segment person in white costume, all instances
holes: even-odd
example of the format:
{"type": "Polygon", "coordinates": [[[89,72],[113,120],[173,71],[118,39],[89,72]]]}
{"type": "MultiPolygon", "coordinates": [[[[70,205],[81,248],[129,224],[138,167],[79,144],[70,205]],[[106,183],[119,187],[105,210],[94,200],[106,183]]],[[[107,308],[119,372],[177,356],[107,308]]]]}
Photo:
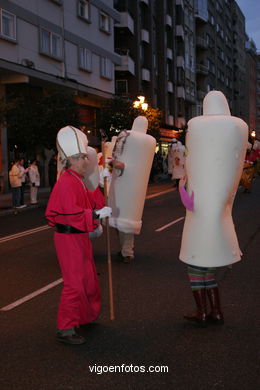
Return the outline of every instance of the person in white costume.
{"type": "Polygon", "coordinates": [[[241,175],[247,144],[248,129],[246,123],[238,118],[231,116],[226,98],[221,91],[211,91],[206,96],[203,103],[203,115],[190,120],[188,124],[188,132],[186,137],[187,155],[186,159],[187,193],[184,189],[186,178],[180,181],[180,191],[182,199],[187,208],[180,253],[180,259],[189,265],[188,273],[197,308],[197,312],[184,317],[189,320],[197,321],[200,325],[205,326],[210,322],[223,325],[224,320],[221,308],[217,283],[214,275],[215,267],[226,266],[241,260],[241,255],[231,213],[234,199],[241,175]],[[207,313],[206,295],[208,296],[212,312],[207,313]]]}
{"type": "Polygon", "coordinates": [[[179,180],[185,175],[185,146],[179,141],[178,140],[176,145],[175,143],[172,148],[172,180],[174,180],[174,187],[175,185],[178,189],[179,180]]]}
{"type": "MultiPolygon", "coordinates": [[[[121,132],[117,138],[112,157],[114,162],[124,164],[124,170],[120,169],[113,169],[108,200],[108,204],[112,209],[112,215],[109,221],[109,225],[118,229],[121,248],[121,252],[124,262],[130,262],[134,257],[134,235],[140,233],[142,223],[141,219],[143,210],[146,192],[156,144],[155,138],[147,134],[148,122],[145,116],[140,116],[135,119],[131,130],[121,132]]],[[[118,167],[113,164],[114,168],[118,167]]]]}
{"type": "Polygon", "coordinates": [[[37,201],[37,196],[38,188],[40,185],[40,176],[36,159],[35,161],[34,159],[29,168],[28,175],[29,173],[30,185],[30,203],[33,204],[31,205],[39,203],[37,201]]]}

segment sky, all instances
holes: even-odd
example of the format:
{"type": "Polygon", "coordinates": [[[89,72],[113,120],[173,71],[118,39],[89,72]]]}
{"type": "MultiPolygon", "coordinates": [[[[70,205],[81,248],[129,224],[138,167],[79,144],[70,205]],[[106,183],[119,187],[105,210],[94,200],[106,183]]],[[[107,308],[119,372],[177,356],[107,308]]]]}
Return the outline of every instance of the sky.
{"type": "Polygon", "coordinates": [[[258,53],[259,51],[260,53],[260,0],[236,0],[236,1],[239,6],[245,17],[246,27],[246,31],[249,37],[253,39],[256,45],[258,53]]]}

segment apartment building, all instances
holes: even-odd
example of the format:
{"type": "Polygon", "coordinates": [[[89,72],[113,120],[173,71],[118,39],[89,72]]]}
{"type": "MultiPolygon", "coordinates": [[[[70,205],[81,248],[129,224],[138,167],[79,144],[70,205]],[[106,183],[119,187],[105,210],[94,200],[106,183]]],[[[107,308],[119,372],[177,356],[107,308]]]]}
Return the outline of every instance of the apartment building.
{"type": "Polygon", "coordinates": [[[246,120],[246,109],[248,97],[246,93],[246,49],[245,18],[243,14],[237,4],[236,1],[232,1],[232,7],[233,37],[233,108],[233,114],[246,120]]]}
{"type": "MultiPolygon", "coordinates": [[[[113,0],[28,0],[24,1],[16,0],[1,0],[0,9],[0,94],[3,98],[13,88],[24,88],[37,89],[38,93],[49,93],[62,90],[73,92],[76,101],[80,104],[82,120],[91,128],[95,127],[96,112],[103,100],[112,97],[115,91],[114,66],[121,64],[121,57],[114,52],[114,23],[120,21],[120,16],[113,6],[113,0]]],[[[8,155],[7,145],[8,133],[6,129],[2,127],[1,132],[0,163],[0,170],[5,172],[5,179],[4,188],[6,188],[8,155]]]]}
{"type": "Polygon", "coordinates": [[[254,42],[247,37],[246,46],[246,52],[245,85],[245,120],[248,125],[249,129],[249,135],[256,129],[256,102],[257,80],[257,64],[256,47],[254,42]]]}
{"type": "Polygon", "coordinates": [[[160,108],[163,113],[163,118],[161,131],[162,135],[162,140],[171,141],[179,127],[185,126],[187,121],[193,114],[196,100],[195,87],[196,76],[195,69],[195,43],[194,0],[163,0],[159,1],[151,0],[114,0],[114,6],[121,16],[121,22],[115,26],[115,51],[122,56],[122,65],[115,68],[116,88],[116,93],[134,100],[138,94],[143,94],[150,105],[160,108]]]}

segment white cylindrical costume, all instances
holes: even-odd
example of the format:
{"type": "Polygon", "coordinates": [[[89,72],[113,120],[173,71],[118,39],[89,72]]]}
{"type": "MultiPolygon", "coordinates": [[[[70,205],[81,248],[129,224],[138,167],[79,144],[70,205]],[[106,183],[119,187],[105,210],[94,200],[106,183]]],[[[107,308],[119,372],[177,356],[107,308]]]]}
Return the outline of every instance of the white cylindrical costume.
{"type": "Polygon", "coordinates": [[[112,177],[108,199],[108,204],[112,209],[112,216],[109,220],[110,226],[117,228],[121,232],[139,234],[142,226],[142,216],[149,177],[150,172],[155,150],[156,142],[152,136],[146,134],[148,123],[147,119],[143,116],[138,116],[134,122],[131,131],[125,132],[123,139],[119,134],[115,149],[116,153],[121,150],[123,154],[116,155],[116,159],[124,163],[125,167],[123,174],[119,177],[117,168],[113,170],[112,177]]]}
{"type": "Polygon", "coordinates": [[[231,116],[225,96],[220,91],[211,91],[206,96],[203,103],[203,115],[190,120],[188,124],[188,131],[186,139],[187,152],[186,161],[186,167],[189,195],[194,191],[194,211],[187,210],[182,239],[180,258],[183,262],[193,265],[205,267],[217,267],[235,263],[241,259],[241,254],[231,215],[233,203],[241,175],[247,145],[248,127],[241,119],[231,116]]]}
{"type": "Polygon", "coordinates": [[[89,161],[88,167],[83,180],[86,186],[89,190],[94,191],[97,187],[99,184],[100,179],[100,175],[98,165],[98,160],[97,153],[95,149],[89,146],[87,148],[88,159],[89,161]]]}

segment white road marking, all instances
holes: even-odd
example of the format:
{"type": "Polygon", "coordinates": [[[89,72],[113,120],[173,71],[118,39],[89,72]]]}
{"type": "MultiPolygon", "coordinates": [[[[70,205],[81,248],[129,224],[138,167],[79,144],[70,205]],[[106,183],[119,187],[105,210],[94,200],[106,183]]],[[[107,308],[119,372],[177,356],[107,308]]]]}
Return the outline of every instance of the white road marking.
{"type": "Polygon", "coordinates": [[[145,200],[146,199],[150,199],[167,193],[176,191],[176,189],[174,188],[166,190],[156,193],[146,196],[145,200]]]}
{"type": "Polygon", "coordinates": [[[174,224],[175,224],[180,221],[184,219],[186,217],[182,217],[169,223],[155,230],[157,232],[159,232],[167,228],[168,227],[173,225],[174,224]]]}
{"type": "MultiPolygon", "coordinates": [[[[32,293],[6,306],[1,308],[0,311],[7,311],[11,310],[20,305],[26,302],[48,290],[54,287],[63,282],[63,278],[61,278],[32,293]]],[[[9,241],[18,238],[39,232],[45,230],[52,228],[48,225],[45,225],[40,227],[28,230],[18,233],[0,238],[0,243],[9,241]]],[[[167,193],[175,191],[176,189],[172,188],[174,189],[170,189],[163,191],[147,196],[146,199],[150,199],[167,193]]],[[[175,223],[176,223],[180,220],[184,219],[184,217],[183,217],[164,226],[156,230],[157,231],[161,231],[175,223]]]]}
{"type": "Polygon", "coordinates": [[[7,311],[11,310],[16,307],[33,298],[54,287],[61,283],[62,283],[63,279],[61,278],[53,282],[38,290],[37,290],[30,294],[10,304],[6,306],[1,308],[0,311],[7,311]]]}
{"type": "Polygon", "coordinates": [[[51,229],[51,226],[47,225],[43,225],[45,226],[40,226],[40,227],[28,230],[18,233],[2,237],[1,239],[0,237],[0,243],[5,242],[18,238],[28,235],[36,233],[44,230],[51,229]]]}

